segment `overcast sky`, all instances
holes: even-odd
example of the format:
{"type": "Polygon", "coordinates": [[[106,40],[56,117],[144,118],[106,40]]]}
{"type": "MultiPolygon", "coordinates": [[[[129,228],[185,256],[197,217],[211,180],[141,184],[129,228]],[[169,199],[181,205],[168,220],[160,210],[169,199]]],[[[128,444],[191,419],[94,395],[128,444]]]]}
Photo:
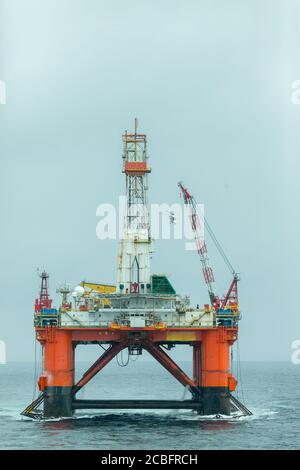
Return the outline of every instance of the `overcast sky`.
{"type": "MultiPolygon", "coordinates": [[[[33,359],[33,303],[38,291],[37,267],[45,267],[50,273],[51,294],[57,299],[54,289],[66,280],[74,286],[83,279],[111,283],[116,281],[118,241],[99,241],[96,236],[96,207],[102,203],[116,203],[124,188],[121,135],[124,129],[132,129],[134,116],[139,116],[140,129],[148,135],[150,161],[153,171],[149,178],[151,202],[180,202],[177,181],[182,179],[205,208],[206,216],[234,266],[241,273],[240,300],[243,319],[240,324],[240,347],[243,360],[290,360],[292,340],[300,338],[299,290],[299,182],[300,106],[291,103],[292,82],[300,78],[300,3],[296,0],[126,0],[0,0],[0,79],[7,83],[7,105],[0,105],[0,154],[1,256],[0,339],[7,342],[7,361],[33,359]]],[[[190,295],[193,303],[205,304],[207,299],[197,255],[184,249],[184,241],[157,241],[153,258],[153,272],[167,272],[177,292],[190,295]]],[[[211,255],[221,295],[231,280],[226,268],[210,243],[211,255]]]]}

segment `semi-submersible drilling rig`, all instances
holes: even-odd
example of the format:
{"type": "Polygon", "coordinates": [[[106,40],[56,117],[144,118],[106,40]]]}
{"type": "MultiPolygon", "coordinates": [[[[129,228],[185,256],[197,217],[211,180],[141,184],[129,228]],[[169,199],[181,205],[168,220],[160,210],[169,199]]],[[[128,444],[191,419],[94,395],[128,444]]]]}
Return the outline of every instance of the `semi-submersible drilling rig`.
{"type": "Polygon", "coordinates": [[[48,274],[43,271],[39,298],[35,302],[34,321],[37,339],[43,347],[43,370],[38,382],[40,396],[21,413],[32,418],[71,417],[77,409],[192,409],[203,415],[230,415],[232,411],[251,414],[231,393],[235,390],[237,382],[230,371],[230,353],[233,343],[237,340],[239,314],[237,285],[238,277],[233,271],[233,279],[225,298],[220,298],[215,291],[213,271],[209,263],[206,244],[201,233],[201,224],[194,199],[181,182],[179,186],[189,213],[196,245],[209,295],[210,302],[202,309],[190,307],[188,298],[177,295],[166,275],[151,274],[150,263],[152,244],[147,198],[147,178],[151,170],[148,164],[146,135],[138,133],[136,123],[134,133],[124,133],[123,138],[123,170],[126,180],[126,210],[124,234],[120,242],[117,285],[108,285],[83,282],[72,291],[66,286],[57,290],[63,298],[59,309],[53,308],[48,289],[48,274]],[[191,393],[191,398],[184,400],[171,400],[166,391],[166,400],[85,400],[76,398],[76,394],[119,353],[126,348],[129,355],[140,355],[144,349],[151,355],[191,393]],[[99,344],[105,351],[75,384],[75,351],[78,344],[99,344]],[[166,352],[179,344],[192,346],[193,356],[193,376],[189,377],[166,352]]]}

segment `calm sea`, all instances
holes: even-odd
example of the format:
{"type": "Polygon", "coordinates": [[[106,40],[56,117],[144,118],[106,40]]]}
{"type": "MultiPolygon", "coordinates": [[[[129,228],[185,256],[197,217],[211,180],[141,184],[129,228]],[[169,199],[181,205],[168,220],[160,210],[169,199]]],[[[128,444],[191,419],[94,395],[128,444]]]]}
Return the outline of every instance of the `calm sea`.
{"type": "MultiPolygon", "coordinates": [[[[192,411],[107,411],[103,412],[95,411],[78,412],[75,419],[53,420],[37,422],[22,417],[18,414],[33,400],[34,363],[11,363],[0,366],[0,449],[141,449],[146,450],[159,449],[300,449],[300,367],[289,363],[256,363],[244,362],[242,366],[242,382],[243,390],[239,389],[239,397],[254,414],[250,417],[216,419],[199,416],[192,411]]],[[[119,367],[115,361],[105,369],[81,392],[80,398],[164,398],[183,399],[185,390],[159,365],[141,358],[135,362],[130,362],[127,367],[119,367]]],[[[87,368],[88,364],[79,363],[78,375],[87,368]]],[[[191,364],[181,364],[188,371],[191,364]]]]}

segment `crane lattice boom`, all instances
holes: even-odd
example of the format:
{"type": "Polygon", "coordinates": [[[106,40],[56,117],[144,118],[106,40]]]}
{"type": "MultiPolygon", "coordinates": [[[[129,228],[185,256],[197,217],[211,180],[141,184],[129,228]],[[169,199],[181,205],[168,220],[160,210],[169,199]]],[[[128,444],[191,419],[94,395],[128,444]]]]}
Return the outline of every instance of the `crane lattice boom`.
{"type": "MultiPolygon", "coordinates": [[[[221,300],[216,292],[214,272],[209,260],[207,247],[205,242],[202,228],[199,216],[197,212],[197,205],[195,199],[183,185],[180,181],[178,185],[183,196],[184,202],[189,209],[189,216],[198,254],[202,265],[202,270],[205,282],[206,283],[211,304],[216,310],[224,309],[228,305],[237,310],[238,308],[238,296],[237,283],[239,279],[238,275],[232,269],[233,279],[227,293],[221,300]]],[[[215,242],[218,249],[227,263],[231,266],[224,252],[215,238],[215,237],[210,227],[208,232],[212,232],[213,239],[215,242]]],[[[205,222],[204,216],[202,221],[205,222]]]]}

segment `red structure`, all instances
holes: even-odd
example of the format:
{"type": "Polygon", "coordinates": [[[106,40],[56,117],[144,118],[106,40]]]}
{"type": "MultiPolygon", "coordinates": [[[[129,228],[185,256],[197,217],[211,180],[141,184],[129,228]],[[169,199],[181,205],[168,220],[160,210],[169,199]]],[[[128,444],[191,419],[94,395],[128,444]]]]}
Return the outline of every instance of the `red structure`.
{"type": "Polygon", "coordinates": [[[48,284],[49,274],[48,274],[44,271],[40,274],[41,280],[41,285],[39,298],[35,300],[35,311],[36,313],[41,312],[42,309],[51,309],[52,304],[52,300],[49,296],[48,289],[48,284]]]}

